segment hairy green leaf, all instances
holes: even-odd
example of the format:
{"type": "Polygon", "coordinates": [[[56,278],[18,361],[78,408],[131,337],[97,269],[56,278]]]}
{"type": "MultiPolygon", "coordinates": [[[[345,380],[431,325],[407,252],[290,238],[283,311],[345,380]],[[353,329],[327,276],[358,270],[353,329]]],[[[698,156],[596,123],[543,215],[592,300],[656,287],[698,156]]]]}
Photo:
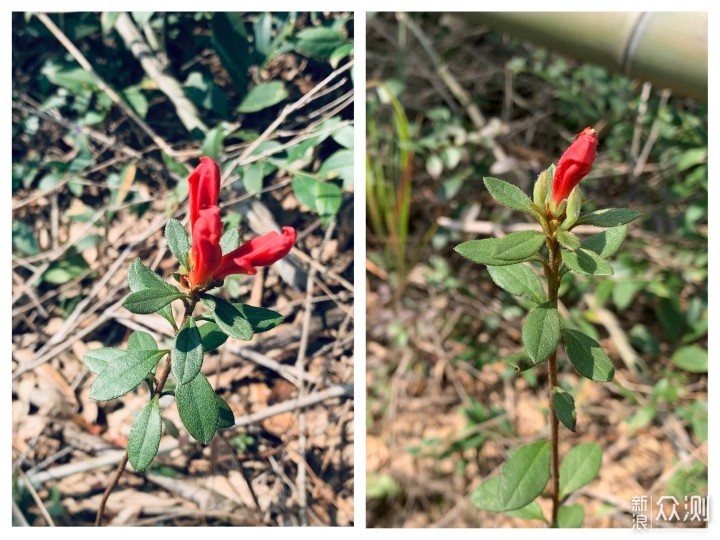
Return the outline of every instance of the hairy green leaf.
{"type": "Polygon", "coordinates": [[[594,211],[580,216],[575,225],[592,225],[602,227],[614,227],[626,224],[642,216],[638,211],[626,208],[609,208],[594,211]]]}
{"type": "Polygon", "coordinates": [[[90,390],[90,398],[99,401],[109,401],[129,392],[139,385],[153,369],[157,363],[168,351],[161,350],[159,351],[139,351],[127,352],[121,360],[110,363],[98,375],[90,390]]]}
{"type": "Polygon", "coordinates": [[[156,341],[149,333],[142,331],[133,331],[128,340],[127,347],[127,351],[150,350],[157,350],[158,348],[156,341]]]}
{"type": "Polygon", "coordinates": [[[484,177],[483,179],[486,187],[495,200],[507,207],[535,216],[537,213],[533,206],[532,200],[518,187],[505,181],[491,177],[484,177]]]}
{"type": "Polygon", "coordinates": [[[557,524],[557,528],[581,528],[584,520],[584,510],[581,504],[575,504],[568,506],[562,506],[558,509],[557,524]]]}
{"type": "Polygon", "coordinates": [[[172,362],[171,367],[174,376],[180,384],[187,384],[199,373],[202,366],[204,353],[201,335],[193,318],[189,316],[178,333],[172,348],[171,353],[172,362]]]}
{"type": "Polygon", "coordinates": [[[602,450],[599,444],[590,442],[578,445],[573,448],[564,458],[561,463],[560,470],[560,497],[562,498],[576,491],[591,482],[598,474],[602,461],[602,450]]]}
{"type": "Polygon", "coordinates": [[[493,254],[500,240],[496,238],[489,238],[487,239],[467,241],[458,245],[454,248],[456,252],[475,263],[482,264],[489,266],[505,266],[519,263],[516,261],[508,261],[496,258],[493,254]]]}
{"type": "Polygon", "coordinates": [[[162,421],[159,404],[158,397],[155,397],[147,404],[135,419],[131,427],[127,444],[128,458],[130,463],[136,471],[143,471],[151,464],[158,451],[160,441],[162,432],[162,421]]]}
{"type": "Polygon", "coordinates": [[[499,493],[500,499],[503,510],[514,510],[524,507],[542,493],[550,477],[550,443],[546,440],[519,447],[509,458],[502,468],[499,493]]]}
{"type": "Polygon", "coordinates": [[[512,294],[525,296],[537,303],[542,303],[546,301],[545,291],[540,280],[530,267],[524,263],[505,266],[494,266],[488,267],[488,272],[495,283],[501,288],[512,294]]]}
{"type": "Polygon", "coordinates": [[[576,252],[566,251],[562,253],[563,262],[572,270],[580,274],[588,276],[605,276],[613,274],[613,267],[596,253],[580,247],[576,252]]]}
{"type": "Polygon", "coordinates": [[[218,418],[217,429],[227,429],[232,427],[235,425],[235,421],[234,414],[228,403],[220,396],[216,394],[216,398],[218,406],[218,418]]]}
{"type": "Polygon", "coordinates": [[[547,359],[556,349],[560,336],[560,319],[557,309],[549,302],[540,305],[532,309],[529,314],[522,329],[522,341],[526,351],[535,364],[547,359]]]}
{"type": "Polygon", "coordinates": [[[207,322],[198,328],[201,335],[203,350],[207,352],[215,349],[225,343],[228,337],[225,333],[221,331],[218,325],[214,322],[207,322]]]}
{"type": "Polygon", "coordinates": [[[141,314],[147,314],[154,313],[167,306],[173,301],[183,297],[185,294],[176,289],[172,290],[162,289],[145,289],[129,294],[123,302],[123,307],[132,313],[141,314]]]}
{"type": "Polygon", "coordinates": [[[534,256],[545,242],[545,235],[538,231],[527,230],[509,234],[498,241],[492,256],[497,259],[516,262],[528,260],[534,256]]]}
{"type": "Polygon", "coordinates": [[[572,396],[562,388],[555,386],[553,389],[553,402],[556,414],[558,418],[570,431],[575,432],[576,430],[576,414],[574,404],[574,400],[572,396]]]}
{"type": "Polygon", "coordinates": [[[218,404],[215,393],[207,378],[200,372],[192,381],[186,384],[178,384],[175,391],[178,412],[183,423],[188,431],[198,442],[207,443],[213,438],[218,422],[218,404]]]}
{"type": "Polygon", "coordinates": [[[273,329],[284,321],[284,316],[274,311],[265,308],[252,306],[240,303],[232,303],[232,306],[239,311],[242,315],[250,324],[255,334],[264,332],[273,329]]]}
{"type": "Polygon", "coordinates": [[[253,330],[251,325],[241,312],[230,303],[220,298],[209,295],[204,295],[201,300],[204,306],[211,312],[213,317],[221,330],[230,336],[247,341],[251,340],[253,335],[253,330]]]}
{"type": "Polygon", "coordinates": [[[572,233],[568,231],[562,229],[557,231],[557,239],[560,244],[571,251],[576,251],[580,246],[580,242],[578,238],[572,233]]]}
{"type": "Polygon", "coordinates": [[[626,238],[627,230],[626,224],[621,226],[609,228],[599,233],[589,237],[581,243],[581,247],[587,250],[598,254],[601,258],[606,259],[616,253],[626,238]]]}
{"type": "Polygon", "coordinates": [[[175,257],[186,270],[190,268],[188,259],[190,250],[190,243],[186,229],[177,219],[170,219],[167,223],[165,229],[165,235],[169,249],[175,257]]]}
{"type": "Polygon", "coordinates": [[[84,356],[83,360],[88,370],[95,374],[97,374],[104,370],[108,365],[122,359],[127,353],[126,351],[113,347],[102,347],[88,351],[84,356]]]}
{"type": "Polygon", "coordinates": [[[569,329],[563,329],[562,333],[565,344],[565,350],[570,361],[578,372],[588,379],[600,382],[608,382],[612,381],[614,374],[614,367],[611,361],[597,342],[590,337],[580,331],[569,329]]]}

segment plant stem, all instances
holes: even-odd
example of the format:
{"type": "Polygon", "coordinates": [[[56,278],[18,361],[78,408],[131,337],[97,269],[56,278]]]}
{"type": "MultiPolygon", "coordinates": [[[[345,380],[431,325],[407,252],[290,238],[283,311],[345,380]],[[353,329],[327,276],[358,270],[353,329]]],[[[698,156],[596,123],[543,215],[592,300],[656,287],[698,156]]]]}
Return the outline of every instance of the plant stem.
{"type": "Polygon", "coordinates": [[[110,495],[118,483],[126,467],[128,460],[128,452],[126,451],[121,460],[110,483],[103,494],[98,510],[95,522],[95,526],[97,527],[101,526],[104,512],[107,501],[110,495]]]}
{"type": "MultiPolygon", "coordinates": [[[[557,371],[557,360],[556,351],[553,351],[548,360],[549,387],[549,411],[551,431],[551,476],[552,514],[551,526],[556,528],[558,511],[560,506],[559,493],[559,421],[555,410],[553,398],[553,388],[558,386],[557,371]]],[[[558,293],[560,282],[560,266],[562,259],[558,242],[550,233],[546,238],[549,255],[549,263],[545,270],[548,281],[548,300],[557,310],[558,300],[558,293]]],[[[555,225],[551,223],[550,228],[557,230],[555,225]]]]}
{"type": "MultiPolygon", "coordinates": [[[[95,526],[101,526],[107,501],[112,492],[118,484],[121,477],[126,467],[129,458],[127,449],[120,462],[110,483],[103,494],[96,517],[95,526]]],[[[155,389],[152,395],[160,395],[168,378],[171,371],[171,354],[168,353],[165,365],[156,380],[155,389]]],[[[185,305],[185,311],[180,328],[183,326],[187,318],[191,316],[197,304],[198,298],[192,295],[185,305]]],[[[173,325],[175,329],[175,336],[179,331],[178,325],[173,325]]]]}

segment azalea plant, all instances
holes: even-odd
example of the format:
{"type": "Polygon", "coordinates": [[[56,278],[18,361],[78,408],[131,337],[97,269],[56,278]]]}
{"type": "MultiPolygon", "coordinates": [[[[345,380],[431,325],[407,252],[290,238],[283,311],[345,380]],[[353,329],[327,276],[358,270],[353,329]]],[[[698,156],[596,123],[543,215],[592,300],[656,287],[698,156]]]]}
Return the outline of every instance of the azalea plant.
{"type": "Polygon", "coordinates": [[[109,401],[129,393],[145,382],[149,390],[147,404],[136,417],[131,427],[125,455],[103,497],[96,522],[101,523],[106,500],[129,462],[136,471],[145,470],[153,461],[159,449],[163,423],[160,398],[169,395],[174,397],[180,419],[190,435],[200,443],[208,443],[219,429],[232,427],[235,423],[232,409],[214,390],[201,371],[205,354],[219,347],[230,337],[247,341],[255,334],[269,330],[283,322],[283,316],[268,309],[225,300],[216,293],[226,277],[235,274],[255,275],[258,267],[269,266],[288,254],[296,241],[296,231],[290,227],[255,238],[240,246],[240,232],[233,227],[224,233],[217,201],[220,189],[220,170],[211,158],[203,157],[200,164],[189,176],[189,209],[190,235],[178,219],[169,219],[165,229],[167,244],[179,263],[178,273],[172,274],[179,287],[169,283],[137,259],[131,265],[128,272],[129,294],[122,305],[135,314],[157,314],[169,323],[175,335],[168,343],[161,347],[148,332],[136,331],[129,336],[126,349],[107,347],[91,350],[84,357],[85,366],[97,376],[90,390],[90,398],[99,401],[109,401]],[[181,307],[178,321],[171,307],[174,302],[181,307]],[[204,310],[195,313],[200,304],[204,310]]]}
{"type": "Polygon", "coordinates": [[[563,350],[571,366],[583,377],[598,382],[611,382],[614,375],[613,363],[595,340],[578,329],[572,320],[563,319],[558,312],[558,298],[562,277],[572,272],[591,277],[612,275],[613,269],[607,259],[617,252],[626,236],[627,224],[641,215],[633,209],[611,208],[581,214],[581,195],[578,184],[589,172],[595,160],[598,142],[595,130],[587,127],[567,149],[556,166],[552,165],[540,174],[534,186],[532,199],[516,186],[496,178],[484,178],[485,187],[500,204],[529,215],[537,221],[539,227],[509,234],[503,237],[464,242],[455,248],[458,253],[472,261],[486,266],[493,281],[501,288],[514,295],[526,297],[533,305],[522,327],[522,350],[504,360],[518,372],[538,368],[547,369],[549,383],[548,394],[550,440],[541,440],[521,447],[512,452],[499,475],[484,481],[472,495],[473,503],[482,510],[505,512],[515,517],[544,520],[552,527],[580,527],[585,519],[582,505],[563,505],[570,495],[594,479],[601,468],[602,448],[593,442],[574,446],[561,461],[559,453],[559,423],[574,433],[577,429],[577,417],[569,385],[559,382],[558,373],[563,366],[557,348],[563,350]],[[546,490],[548,483],[552,507],[550,518],[545,516],[537,500],[546,490]],[[579,225],[595,226],[598,232],[581,240],[574,232],[579,225]]]}

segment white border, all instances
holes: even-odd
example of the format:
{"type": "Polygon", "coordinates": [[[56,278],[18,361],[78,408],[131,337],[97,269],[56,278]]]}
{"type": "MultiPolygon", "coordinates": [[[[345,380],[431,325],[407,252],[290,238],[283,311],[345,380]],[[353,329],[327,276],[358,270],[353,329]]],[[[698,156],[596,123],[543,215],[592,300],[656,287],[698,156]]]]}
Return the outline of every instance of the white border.
{"type": "MultiPolygon", "coordinates": [[[[717,1],[685,0],[681,3],[621,0],[609,0],[593,4],[567,0],[539,2],[505,0],[499,3],[488,0],[442,2],[423,0],[404,0],[388,1],[366,0],[323,2],[308,0],[304,2],[265,0],[260,7],[266,10],[285,11],[294,10],[355,11],[355,81],[356,85],[355,116],[355,264],[355,409],[355,528],[339,530],[335,528],[293,531],[300,538],[346,536],[350,538],[395,538],[399,535],[416,540],[436,540],[438,532],[430,529],[396,530],[365,530],[365,319],[365,155],[364,151],[365,131],[365,11],[476,11],[500,9],[511,11],[555,11],[600,9],[604,11],[710,11],[710,67],[719,63],[718,46],[717,1]]],[[[135,10],[175,11],[214,10],[239,10],[249,3],[205,0],[200,7],[197,2],[137,0],[98,2],[71,0],[60,2],[30,0],[22,3],[4,6],[2,24],[5,37],[3,43],[5,59],[11,58],[11,8],[34,11],[135,10]]],[[[716,374],[715,358],[711,355],[712,375],[709,379],[709,441],[710,455],[709,472],[711,529],[693,530],[683,529],[683,533],[706,537],[720,520],[712,517],[720,508],[718,446],[720,442],[716,417],[720,408],[720,384],[716,374]]],[[[709,235],[710,269],[709,298],[711,330],[717,323],[717,305],[720,300],[720,287],[715,276],[720,266],[720,246],[715,235],[718,219],[712,211],[720,206],[718,181],[710,182],[710,228],[713,232],[709,235]]],[[[442,531],[442,535],[475,540],[480,536],[495,538],[521,538],[527,531],[542,538],[576,538],[579,531],[540,529],[454,529],[442,531]]],[[[0,499],[1,523],[8,528],[11,522],[10,501],[11,415],[6,413],[0,418],[6,438],[0,454],[4,490],[0,499]]],[[[0,305],[6,306],[2,316],[2,344],[9,364],[11,336],[11,274],[9,260],[0,269],[0,305]]],[[[5,137],[4,170],[7,179],[11,169],[10,141],[8,135],[11,124],[10,93],[10,61],[3,72],[4,82],[0,90],[4,96],[5,137]]],[[[11,252],[11,199],[6,193],[0,200],[0,248],[5,255],[11,252]]],[[[677,536],[672,529],[657,529],[647,533],[626,530],[584,529],[580,535],[603,539],[608,533],[634,539],[639,535],[677,536]]],[[[710,176],[715,172],[718,155],[718,110],[714,103],[710,108],[710,176]]],[[[39,537],[45,533],[43,528],[17,529],[10,533],[14,536],[39,537]]],[[[283,538],[286,531],[276,528],[265,528],[257,533],[270,540],[283,538]]],[[[255,533],[226,528],[214,530],[211,534],[225,537],[255,533]]],[[[709,96],[718,96],[717,68],[711,68],[709,96]]],[[[107,528],[101,534],[108,538],[121,538],[127,534],[124,528],[107,528]]],[[[8,376],[3,382],[6,407],[11,394],[11,380],[8,376]]],[[[141,528],[132,532],[143,536],[160,534],[155,528],[141,528]]],[[[717,350],[717,336],[710,330],[709,349],[712,354],[717,350]]],[[[98,534],[91,529],[78,529],[72,533],[85,537],[98,534]]],[[[192,530],[173,528],[172,535],[194,534],[192,530]]],[[[9,180],[0,183],[8,190],[9,180]]]]}

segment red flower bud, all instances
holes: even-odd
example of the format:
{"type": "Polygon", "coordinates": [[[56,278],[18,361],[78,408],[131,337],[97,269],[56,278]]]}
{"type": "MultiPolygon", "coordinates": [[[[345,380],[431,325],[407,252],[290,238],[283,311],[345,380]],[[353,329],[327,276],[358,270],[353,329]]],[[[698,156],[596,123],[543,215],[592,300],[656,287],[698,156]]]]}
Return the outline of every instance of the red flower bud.
{"type": "Polygon", "coordinates": [[[588,127],[579,134],[576,139],[562,155],[555,170],[552,189],[552,201],[558,206],[562,200],[567,198],[575,187],[589,172],[596,156],[597,139],[595,130],[588,127]]]}
{"type": "Polygon", "coordinates": [[[231,252],[223,256],[220,264],[213,274],[216,279],[221,280],[231,274],[242,274],[253,275],[257,273],[256,267],[271,265],[288,254],[296,241],[296,232],[294,227],[282,227],[282,234],[273,231],[262,236],[254,238],[231,252]]]}
{"type": "Polygon", "coordinates": [[[220,173],[218,165],[209,157],[200,157],[201,163],[195,169],[188,178],[189,186],[190,219],[191,225],[191,230],[194,230],[195,223],[200,215],[200,211],[216,205],[220,187],[220,173]]]}
{"type": "Polygon", "coordinates": [[[217,205],[199,210],[199,214],[192,229],[192,239],[191,260],[192,270],[188,276],[188,280],[191,288],[200,287],[207,284],[213,277],[213,273],[218,266],[222,258],[222,251],[219,243],[222,232],[222,224],[220,218],[220,209],[217,205]]]}

